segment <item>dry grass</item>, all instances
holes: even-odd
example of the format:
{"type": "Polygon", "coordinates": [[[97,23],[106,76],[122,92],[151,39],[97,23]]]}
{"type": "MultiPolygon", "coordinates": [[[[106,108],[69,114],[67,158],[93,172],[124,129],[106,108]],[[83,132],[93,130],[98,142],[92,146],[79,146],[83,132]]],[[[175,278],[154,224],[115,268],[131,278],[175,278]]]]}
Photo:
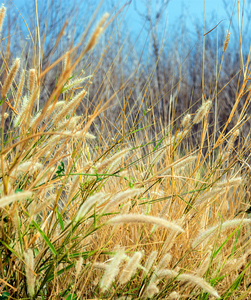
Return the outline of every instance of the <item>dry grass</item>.
{"type": "MultiPolygon", "coordinates": [[[[159,120],[154,114],[158,101],[150,105],[130,126],[130,109],[126,116],[129,103],[125,102],[118,119],[120,124],[113,138],[105,132],[107,119],[102,117],[108,106],[117,96],[116,92],[108,97],[106,104],[102,106],[102,100],[93,104],[92,114],[75,115],[80,104],[87,109],[88,96],[103,58],[94,66],[92,76],[75,78],[77,66],[95,45],[110,19],[106,13],[89,39],[84,34],[82,41],[86,46],[82,49],[79,44],[46,68],[24,69],[25,61],[16,59],[11,69],[5,61],[1,69],[6,75],[2,83],[1,115],[0,230],[0,241],[1,257],[0,263],[1,283],[0,287],[1,299],[85,299],[100,298],[141,299],[145,298],[166,299],[249,299],[251,295],[251,281],[250,220],[246,211],[250,206],[250,135],[242,144],[238,138],[247,119],[246,111],[250,103],[250,89],[247,85],[251,75],[249,56],[245,62],[242,84],[236,92],[235,103],[224,126],[219,135],[211,134],[208,116],[212,111],[211,106],[217,96],[203,96],[203,102],[195,114],[185,116],[181,123],[172,116],[167,125],[159,124],[155,127],[159,120]],[[54,87],[43,106],[39,105],[44,76],[55,66],[63,63],[62,73],[58,76],[54,87]],[[90,131],[98,117],[102,125],[95,136],[90,131]],[[201,132],[199,144],[194,145],[193,133],[195,126],[201,132]],[[227,124],[236,120],[232,130],[227,131],[227,124]],[[246,104],[240,106],[240,99],[246,104]],[[162,129],[154,132],[157,127],[162,129]]],[[[37,55],[36,66],[41,66],[41,56],[37,55]]],[[[223,57],[227,47],[226,41],[223,48],[223,57]]],[[[3,57],[9,53],[2,50],[3,57]]],[[[3,18],[5,10],[1,8],[3,18]]]]}

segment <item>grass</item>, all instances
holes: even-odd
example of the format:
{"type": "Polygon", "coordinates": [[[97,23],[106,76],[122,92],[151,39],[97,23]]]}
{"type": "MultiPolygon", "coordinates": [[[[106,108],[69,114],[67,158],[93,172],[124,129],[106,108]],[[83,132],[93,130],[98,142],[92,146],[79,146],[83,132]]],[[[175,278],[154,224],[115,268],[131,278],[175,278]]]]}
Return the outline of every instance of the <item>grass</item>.
{"type": "MultiPolygon", "coordinates": [[[[104,55],[93,67],[91,76],[79,75],[78,66],[93,49],[110,21],[106,13],[101,19],[88,40],[85,33],[80,43],[45,68],[25,69],[24,58],[14,60],[12,66],[8,66],[9,49],[2,50],[3,64],[1,68],[2,79],[1,122],[0,222],[1,274],[0,299],[103,299],[107,298],[134,299],[153,298],[184,299],[249,299],[251,292],[250,228],[251,220],[246,212],[250,206],[250,134],[241,140],[241,132],[247,121],[246,111],[250,104],[250,89],[248,85],[251,75],[249,55],[243,65],[242,81],[236,92],[234,105],[224,125],[216,135],[208,121],[209,114],[213,114],[212,106],[219,93],[213,93],[209,96],[203,95],[200,108],[194,113],[175,117],[175,101],[166,126],[154,115],[159,103],[153,99],[150,106],[133,116],[131,104],[123,98],[123,105],[110,134],[106,130],[110,125],[105,113],[118,93],[109,96],[105,104],[101,101],[91,102],[92,112],[86,108],[91,100],[89,96],[104,55]],[[46,88],[45,75],[58,65],[62,65],[53,89],[42,106],[39,101],[42,90],[46,88]],[[201,132],[199,143],[194,144],[193,131],[201,132]],[[76,113],[80,105],[86,109],[81,115],[76,113]],[[234,126],[229,130],[228,125],[233,122],[234,126]]],[[[147,96],[147,90],[151,84],[151,79],[142,90],[142,94],[147,96]]],[[[0,20],[2,25],[5,10],[2,6],[0,13],[0,20]]],[[[228,35],[222,53],[222,61],[229,39],[228,35]]],[[[41,66],[41,53],[39,52],[37,65],[41,66]]],[[[62,37],[61,32],[56,41],[57,45],[62,37]]],[[[140,107],[144,104],[144,95],[140,107]]]]}

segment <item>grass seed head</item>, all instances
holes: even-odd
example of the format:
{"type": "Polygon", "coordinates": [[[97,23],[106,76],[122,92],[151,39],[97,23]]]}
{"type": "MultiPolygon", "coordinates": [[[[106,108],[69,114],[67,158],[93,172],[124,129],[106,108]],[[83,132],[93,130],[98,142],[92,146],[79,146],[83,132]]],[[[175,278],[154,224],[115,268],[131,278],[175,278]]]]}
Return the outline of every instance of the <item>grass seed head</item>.
{"type": "Polygon", "coordinates": [[[43,164],[36,162],[31,161],[27,161],[18,165],[14,168],[13,169],[13,173],[17,176],[23,173],[27,173],[27,171],[30,175],[37,171],[42,169],[43,168],[43,164]]]}
{"type": "Polygon", "coordinates": [[[165,227],[165,228],[180,232],[184,232],[184,231],[181,227],[174,223],[166,220],[162,218],[152,216],[148,216],[139,214],[124,214],[126,215],[121,215],[111,218],[107,223],[113,225],[118,224],[137,223],[144,223],[155,224],[159,226],[165,227]]]}
{"type": "Polygon", "coordinates": [[[158,264],[156,271],[157,269],[158,271],[162,269],[166,268],[171,260],[172,256],[170,255],[172,254],[166,253],[163,257],[158,264]]]}
{"type": "Polygon", "coordinates": [[[106,270],[108,267],[108,265],[104,263],[103,263],[96,262],[92,264],[93,268],[96,268],[102,270],[106,270]]]}
{"type": "Polygon", "coordinates": [[[32,93],[35,85],[36,77],[36,70],[34,69],[30,69],[29,74],[28,88],[30,93],[32,93]]]}
{"type": "Polygon", "coordinates": [[[235,142],[240,133],[240,130],[238,129],[236,130],[235,130],[231,136],[230,141],[229,139],[228,145],[227,147],[228,151],[232,150],[233,146],[234,146],[234,142],[235,142]]]}
{"type": "Polygon", "coordinates": [[[78,188],[80,180],[80,176],[76,175],[72,182],[71,183],[70,189],[67,197],[68,199],[68,201],[72,199],[73,196],[76,192],[78,188]]]}
{"type": "Polygon", "coordinates": [[[20,201],[29,198],[33,197],[32,196],[32,192],[28,191],[21,191],[23,192],[16,193],[12,195],[5,196],[1,198],[0,199],[0,208],[10,204],[14,202],[19,200],[20,201]]]}
{"type": "Polygon", "coordinates": [[[221,188],[228,187],[228,188],[236,186],[234,187],[236,187],[240,186],[243,181],[242,177],[235,177],[237,178],[232,178],[228,180],[226,180],[220,181],[215,184],[215,188],[221,188]]]}
{"type": "Polygon", "coordinates": [[[140,188],[136,188],[132,189],[128,189],[125,191],[120,192],[118,193],[113,197],[111,199],[105,207],[104,210],[104,212],[106,212],[112,207],[117,207],[121,202],[125,202],[129,199],[142,193],[143,193],[144,190],[140,188]]]}
{"type": "Polygon", "coordinates": [[[87,77],[81,77],[74,80],[72,80],[64,86],[63,91],[66,92],[77,86],[81,83],[85,81],[89,78],[91,77],[89,76],[87,77]]]}
{"type": "Polygon", "coordinates": [[[98,192],[100,193],[97,193],[92,196],[91,196],[86,200],[85,201],[80,208],[76,216],[76,222],[77,222],[82,219],[95,204],[99,205],[103,203],[103,202],[107,200],[107,195],[102,192],[98,192]]]}
{"type": "Polygon", "coordinates": [[[2,31],[2,27],[4,19],[6,13],[6,9],[4,5],[3,3],[0,9],[0,35],[2,31]]]}
{"type": "Polygon", "coordinates": [[[14,79],[19,69],[20,63],[20,59],[18,58],[17,57],[13,64],[6,79],[2,88],[2,98],[5,98],[14,79]]]}
{"type": "Polygon", "coordinates": [[[169,167],[168,167],[166,171],[164,171],[161,175],[171,174],[171,166],[176,172],[179,171],[180,171],[184,169],[190,164],[194,162],[195,162],[195,161],[198,157],[195,155],[191,156],[189,156],[176,163],[176,162],[169,167]]]}
{"type": "Polygon", "coordinates": [[[194,204],[194,207],[196,207],[202,204],[206,201],[212,199],[214,197],[219,197],[226,192],[227,188],[227,187],[222,186],[220,187],[214,187],[211,189],[207,191],[203,194],[197,198],[194,204]]]}
{"type": "Polygon", "coordinates": [[[151,285],[147,286],[145,295],[146,295],[147,298],[153,298],[154,296],[155,295],[159,293],[159,289],[156,284],[149,284],[151,285]]]}
{"type": "Polygon", "coordinates": [[[74,98],[70,101],[69,102],[63,109],[54,116],[52,122],[57,125],[59,123],[63,121],[66,115],[70,113],[70,111],[74,110],[80,103],[87,92],[84,90],[81,91],[81,92],[74,96],[74,98]]]}
{"type": "Polygon", "coordinates": [[[120,276],[119,281],[122,284],[124,284],[128,282],[135,273],[136,271],[139,266],[140,261],[142,257],[142,252],[136,252],[131,258],[128,262],[124,269],[123,270],[120,276]]]}
{"type": "Polygon", "coordinates": [[[146,276],[150,271],[157,257],[158,253],[158,251],[152,251],[148,257],[145,263],[144,268],[144,276],[146,276]]]}
{"type": "Polygon", "coordinates": [[[192,244],[193,249],[194,248],[211,235],[215,233],[219,227],[222,230],[230,227],[234,227],[246,224],[251,224],[251,219],[232,219],[234,220],[229,220],[224,222],[224,223],[211,227],[204,231],[199,235],[195,239],[192,244]]]}
{"type": "Polygon", "coordinates": [[[81,268],[83,264],[83,259],[84,258],[80,257],[76,264],[76,277],[77,279],[80,273],[81,269],[81,268]]]}
{"type": "Polygon", "coordinates": [[[102,291],[105,291],[109,289],[112,283],[115,279],[119,272],[120,265],[125,258],[125,254],[124,249],[119,249],[111,261],[108,265],[104,274],[100,282],[100,287],[102,291]]]}
{"type": "Polygon", "coordinates": [[[32,297],[35,295],[35,277],[33,273],[34,271],[34,258],[32,249],[28,249],[24,254],[26,264],[25,267],[27,284],[27,288],[29,296],[32,297]]]}
{"type": "Polygon", "coordinates": [[[125,157],[130,150],[131,149],[125,149],[119,152],[118,152],[111,157],[106,159],[102,162],[97,164],[96,169],[97,167],[97,172],[99,173],[108,167],[108,166],[113,165],[113,166],[118,164],[120,160],[121,159],[125,157]]]}
{"type": "Polygon", "coordinates": [[[213,296],[219,299],[220,298],[221,298],[215,289],[202,278],[198,276],[190,274],[180,274],[178,278],[178,280],[185,281],[187,281],[201,287],[204,290],[213,296]]]}
{"type": "Polygon", "coordinates": [[[15,108],[17,108],[19,101],[19,100],[22,95],[23,88],[25,80],[25,70],[23,70],[22,73],[19,83],[17,93],[17,95],[15,99],[15,108]]]}
{"type": "Polygon", "coordinates": [[[87,52],[91,50],[93,48],[97,41],[99,37],[100,37],[104,30],[103,26],[107,19],[108,19],[109,15],[107,12],[106,12],[101,19],[99,23],[91,37],[91,38],[86,47],[85,52],[87,52]]]}
{"type": "Polygon", "coordinates": [[[223,52],[225,52],[228,46],[230,38],[230,32],[227,32],[227,35],[225,41],[224,40],[223,52]]]}
{"type": "Polygon", "coordinates": [[[192,115],[189,114],[185,115],[183,119],[181,124],[184,129],[183,130],[187,129],[187,128],[190,124],[191,120],[191,116],[192,115]]]}
{"type": "Polygon", "coordinates": [[[202,105],[197,112],[194,118],[193,123],[196,124],[200,123],[204,116],[207,114],[211,107],[212,103],[212,102],[213,101],[209,100],[207,101],[203,104],[202,105]]]}
{"type": "Polygon", "coordinates": [[[172,300],[176,299],[180,299],[181,297],[182,296],[178,293],[174,291],[175,292],[170,293],[170,294],[167,299],[172,300]]]}

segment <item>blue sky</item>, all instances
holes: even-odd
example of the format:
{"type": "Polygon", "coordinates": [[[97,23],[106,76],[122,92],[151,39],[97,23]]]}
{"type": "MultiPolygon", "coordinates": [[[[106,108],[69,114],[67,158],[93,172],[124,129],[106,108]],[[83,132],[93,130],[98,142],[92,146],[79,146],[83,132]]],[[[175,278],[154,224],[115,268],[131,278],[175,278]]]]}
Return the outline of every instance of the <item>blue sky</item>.
{"type": "MultiPolygon", "coordinates": [[[[203,20],[204,0],[170,0],[167,7],[168,12],[168,16],[170,19],[170,24],[176,22],[178,17],[183,13],[188,16],[189,16],[193,19],[197,19],[203,20]]],[[[206,15],[210,16],[215,12],[216,16],[218,11],[219,18],[226,18],[226,13],[224,9],[224,6],[221,0],[205,0],[206,15]]],[[[134,0],[129,10],[129,14],[131,14],[131,19],[137,23],[137,14],[134,13],[134,3],[136,3],[137,7],[144,9],[144,5],[145,1],[143,0],[134,0]]],[[[229,0],[229,4],[231,1],[234,5],[235,0],[229,0]]],[[[154,4],[156,0],[151,0],[152,4],[154,4]]]]}
{"type": "MultiPolygon", "coordinates": [[[[168,7],[168,16],[170,25],[176,22],[178,17],[183,13],[188,16],[192,19],[198,19],[202,21],[203,15],[204,4],[204,0],[169,0],[168,7]]],[[[210,17],[213,13],[217,16],[217,14],[219,19],[223,19],[228,18],[224,5],[222,0],[205,0],[206,14],[206,18],[210,17]]],[[[132,26],[137,26],[138,22],[138,18],[137,14],[134,9],[136,2],[137,8],[144,10],[145,4],[148,0],[133,0],[128,11],[127,18],[131,23],[132,21],[132,26]]],[[[24,11],[24,6],[28,3],[35,1],[33,0],[10,0],[12,1],[5,0],[4,3],[13,2],[18,8],[21,12],[24,11]]],[[[103,3],[108,4],[115,3],[115,5],[122,6],[127,0],[104,0],[103,3]]],[[[234,0],[225,0],[228,4],[231,9],[236,1],[234,0]]],[[[92,3],[98,4],[100,0],[88,0],[92,3]]],[[[159,1],[157,0],[150,0],[153,6],[159,1]]],[[[47,0],[38,0],[38,2],[42,1],[47,3],[47,0]]],[[[68,0],[67,3],[71,4],[71,0],[68,0]]],[[[242,4],[243,0],[241,0],[242,4]]],[[[237,9],[237,2],[236,7],[237,9]]]]}
{"type": "MultiPolygon", "coordinates": [[[[179,27],[180,17],[182,15],[185,17],[181,19],[186,23],[187,28],[191,34],[195,33],[195,27],[200,24],[202,29],[203,23],[204,0],[169,0],[166,13],[167,23],[169,30],[172,30],[173,27],[179,27]]],[[[206,27],[206,31],[208,31],[214,27],[219,21],[223,20],[220,26],[224,28],[224,31],[228,30],[230,18],[232,11],[233,7],[235,7],[235,11],[233,21],[235,28],[238,24],[237,11],[237,1],[233,0],[226,0],[227,6],[226,8],[222,0],[205,0],[205,11],[206,27]]],[[[127,17],[128,22],[132,31],[136,33],[138,29],[142,26],[142,20],[135,11],[134,6],[135,2],[139,10],[144,10],[146,0],[133,0],[132,4],[128,10],[127,17]]],[[[152,6],[158,0],[151,0],[152,6]]],[[[244,1],[241,0],[241,6],[244,1]]]]}
{"type": "MultiPolygon", "coordinates": [[[[166,12],[163,16],[163,20],[167,21],[167,30],[166,34],[172,39],[172,35],[181,25],[185,27],[190,39],[198,38],[196,30],[199,26],[202,35],[204,0],[169,0],[166,12]]],[[[205,0],[206,24],[206,32],[212,29],[219,21],[223,20],[219,27],[224,32],[226,32],[229,26],[230,17],[235,3],[235,12],[233,20],[234,29],[230,28],[231,35],[238,35],[237,0],[225,0],[227,7],[223,3],[224,0],[205,0]]],[[[145,4],[149,0],[132,0],[132,2],[126,13],[124,21],[129,32],[133,37],[137,37],[143,26],[143,21],[135,10],[135,3],[139,11],[145,12],[145,4]]],[[[11,6],[11,1],[17,6],[21,13],[25,13],[25,5],[35,0],[5,0],[4,3],[11,6]]],[[[104,0],[103,5],[108,7],[117,6],[118,9],[123,6],[128,0],[104,0]]],[[[165,0],[150,0],[153,10],[157,3],[165,0]]],[[[98,5],[99,0],[88,0],[94,7],[98,5]]],[[[75,2],[74,0],[60,0],[66,2],[67,4],[71,4],[75,2]]],[[[250,12],[245,12],[246,15],[244,19],[245,20],[250,12]]],[[[38,0],[38,3],[42,1],[46,2],[49,0],[38,0]]],[[[251,1],[246,1],[246,6],[251,6],[251,5],[247,3],[251,1]]],[[[240,0],[241,7],[244,0],[240,0]]],[[[84,0],[76,0],[83,3],[84,0]]],[[[244,28],[246,23],[244,22],[244,28]]]]}

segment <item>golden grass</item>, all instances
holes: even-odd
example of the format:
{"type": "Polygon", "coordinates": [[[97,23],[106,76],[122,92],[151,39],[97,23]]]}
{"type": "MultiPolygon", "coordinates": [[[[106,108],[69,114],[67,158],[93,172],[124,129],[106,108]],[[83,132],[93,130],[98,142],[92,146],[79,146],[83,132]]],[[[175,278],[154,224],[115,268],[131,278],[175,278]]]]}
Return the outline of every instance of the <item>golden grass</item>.
{"type": "MultiPolygon", "coordinates": [[[[250,104],[250,92],[246,94],[246,86],[251,74],[249,57],[245,64],[246,73],[241,87],[236,93],[236,100],[229,117],[217,140],[208,134],[209,126],[207,119],[215,96],[204,101],[194,116],[187,114],[183,119],[181,127],[175,125],[175,119],[152,139],[148,126],[143,126],[139,131],[135,120],[135,126],[126,131],[127,119],[121,114],[121,125],[117,134],[121,138],[112,138],[92,135],[89,131],[95,120],[107,108],[96,102],[92,115],[76,116],[77,107],[86,101],[91,84],[95,79],[95,75],[74,80],[69,79],[81,59],[93,48],[104,28],[109,15],[105,14],[81,53],[77,56],[74,48],[43,70],[30,69],[26,79],[25,70],[21,70],[22,75],[16,78],[20,60],[15,61],[2,85],[2,94],[0,198],[0,239],[1,257],[0,264],[1,282],[0,293],[14,299],[105,299],[109,298],[200,299],[216,298],[229,299],[247,299],[250,295],[251,257],[250,246],[250,220],[245,212],[250,206],[245,187],[250,184],[246,167],[249,163],[250,137],[246,137],[245,145],[235,144],[245,122],[246,106],[250,104]],[[54,89],[41,109],[38,105],[43,76],[65,58],[65,63],[54,89]],[[195,124],[201,129],[201,142],[195,148],[190,138],[195,124]],[[227,125],[236,117],[237,108],[239,117],[233,130],[226,134],[227,125]],[[243,96],[246,104],[241,108],[237,105],[243,96]],[[10,126],[5,125],[6,114],[10,114],[10,126]],[[80,84],[84,86],[75,92],[74,87],[80,84]],[[14,105],[6,106],[12,96],[14,105]]],[[[152,111],[151,107],[142,118],[142,124],[148,124],[152,111]]],[[[5,12],[2,6],[0,13],[0,25],[5,12]]],[[[223,56],[226,49],[227,39],[223,49],[223,56]]],[[[116,94],[107,99],[109,103],[116,94]]]]}

